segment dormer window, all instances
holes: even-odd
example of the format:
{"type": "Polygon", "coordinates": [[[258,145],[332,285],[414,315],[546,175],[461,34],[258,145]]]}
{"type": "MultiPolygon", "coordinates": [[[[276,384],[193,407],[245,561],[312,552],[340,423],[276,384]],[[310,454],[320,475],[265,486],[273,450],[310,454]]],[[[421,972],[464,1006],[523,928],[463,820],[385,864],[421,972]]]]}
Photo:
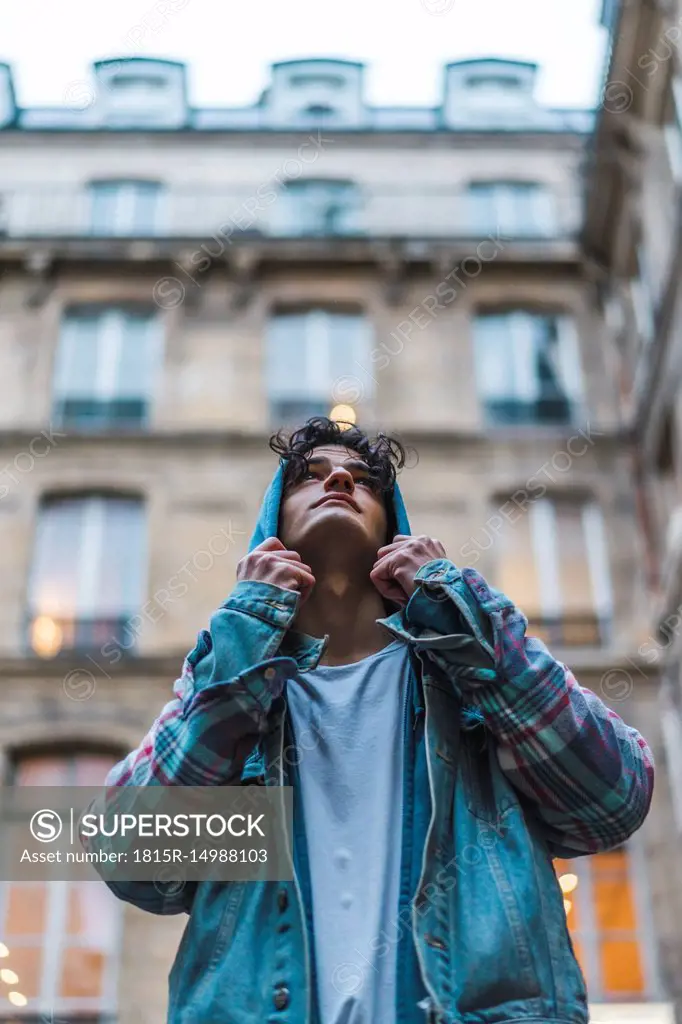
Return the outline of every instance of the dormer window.
{"type": "Polygon", "coordinates": [[[95,63],[95,74],[101,87],[96,94],[103,122],[118,127],[145,125],[164,127],[178,127],[185,122],[187,114],[184,66],[174,62],[142,58],[126,58],[95,63]]]}
{"type": "Polygon", "coordinates": [[[288,61],[273,65],[273,77],[263,104],[265,119],[269,125],[291,126],[312,125],[356,126],[363,121],[362,94],[362,65],[340,60],[312,59],[300,61],[288,61]]]}
{"type": "Polygon", "coordinates": [[[296,88],[300,87],[313,88],[342,89],[345,84],[344,78],[339,75],[327,74],[296,74],[289,77],[289,82],[290,86],[296,88]]]}

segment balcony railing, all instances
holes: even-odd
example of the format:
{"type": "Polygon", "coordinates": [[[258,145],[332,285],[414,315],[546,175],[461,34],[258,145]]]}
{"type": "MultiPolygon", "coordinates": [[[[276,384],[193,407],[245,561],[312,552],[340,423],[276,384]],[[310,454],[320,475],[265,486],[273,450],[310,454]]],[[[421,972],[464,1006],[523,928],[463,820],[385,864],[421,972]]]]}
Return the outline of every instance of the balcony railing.
{"type": "Polygon", "coordinates": [[[89,432],[138,430],[144,427],[147,421],[148,403],[146,398],[131,398],[102,400],[82,397],[74,398],[65,397],[55,401],[53,409],[53,421],[55,425],[89,432]]]}
{"type": "MultiPolygon", "coordinates": [[[[285,190],[277,191],[273,186],[256,184],[217,192],[202,186],[169,190],[159,197],[152,217],[148,209],[137,227],[128,210],[112,217],[108,229],[99,218],[95,228],[92,217],[92,197],[86,188],[15,187],[0,191],[0,237],[81,239],[88,237],[153,238],[192,238],[212,244],[229,242],[248,235],[288,238],[305,237],[399,237],[484,239],[488,237],[518,240],[566,240],[575,237],[581,223],[581,200],[578,192],[555,195],[551,217],[530,218],[519,209],[502,218],[475,210],[462,190],[434,188],[430,183],[403,188],[360,189],[348,205],[335,202],[329,207],[291,202],[285,190]]],[[[495,258],[486,250],[484,259],[495,258]]]]}
{"type": "Polygon", "coordinates": [[[561,616],[529,615],[528,635],[537,637],[542,640],[550,647],[598,647],[608,642],[609,623],[594,612],[568,612],[561,616]]]}
{"type": "Polygon", "coordinates": [[[485,415],[487,424],[496,426],[511,425],[556,425],[569,424],[575,420],[575,412],[569,399],[564,396],[553,394],[546,397],[540,397],[533,401],[525,401],[514,398],[492,400],[488,398],[485,402],[485,415]]]}
{"type": "Polygon", "coordinates": [[[33,613],[29,615],[27,625],[27,645],[30,652],[47,659],[78,652],[87,653],[120,651],[122,655],[134,655],[137,637],[132,627],[132,616],[106,617],[86,617],[62,618],[33,613]]]}

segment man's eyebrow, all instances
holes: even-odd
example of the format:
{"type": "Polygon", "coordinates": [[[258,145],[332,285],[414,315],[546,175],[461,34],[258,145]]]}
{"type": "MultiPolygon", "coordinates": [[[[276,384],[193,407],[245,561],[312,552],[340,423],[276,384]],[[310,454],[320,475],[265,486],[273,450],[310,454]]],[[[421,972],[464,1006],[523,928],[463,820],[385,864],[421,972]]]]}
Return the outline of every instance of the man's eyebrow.
{"type": "MultiPolygon", "coordinates": [[[[346,459],[342,464],[345,468],[363,471],[370,473],[370,467],[366,462],[356,459],[346,459]]],[[[308,460],[308,465],[318,466],[324,464],[329,465],[331,461],[328,456],[317,455],[315,456],[311,456],[308,460]]]]}

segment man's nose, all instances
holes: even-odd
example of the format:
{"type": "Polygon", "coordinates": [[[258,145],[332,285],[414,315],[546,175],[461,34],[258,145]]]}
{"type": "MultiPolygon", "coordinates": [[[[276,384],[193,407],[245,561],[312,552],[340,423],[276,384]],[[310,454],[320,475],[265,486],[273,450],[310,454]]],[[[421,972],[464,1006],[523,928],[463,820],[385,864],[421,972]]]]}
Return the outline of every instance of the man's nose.
{"type": "Polygon", "coordinates": [[[342,467],[339,467],[330,472],[325,481],[325,489],[331,491],[335,490],[347,492],[352,494],[355,488],[355,484],[351,473],[342,467]]]}

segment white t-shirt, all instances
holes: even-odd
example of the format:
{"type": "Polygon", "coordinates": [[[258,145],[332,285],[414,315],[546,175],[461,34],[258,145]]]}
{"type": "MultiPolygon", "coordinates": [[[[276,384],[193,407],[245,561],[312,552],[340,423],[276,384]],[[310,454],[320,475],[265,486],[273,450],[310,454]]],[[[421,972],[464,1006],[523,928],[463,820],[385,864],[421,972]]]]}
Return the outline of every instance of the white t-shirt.
{"type": "Polygon", "coordinates": [[[310,866],[318,993],[322,1024],[395,1024],[399,886],[402,839],[403,735],[410,669],[407,645],[396,641],[360,662],[341,666],[321,666],[287,682],[287,699],[299,762],[301,795],[310,866]]]}

